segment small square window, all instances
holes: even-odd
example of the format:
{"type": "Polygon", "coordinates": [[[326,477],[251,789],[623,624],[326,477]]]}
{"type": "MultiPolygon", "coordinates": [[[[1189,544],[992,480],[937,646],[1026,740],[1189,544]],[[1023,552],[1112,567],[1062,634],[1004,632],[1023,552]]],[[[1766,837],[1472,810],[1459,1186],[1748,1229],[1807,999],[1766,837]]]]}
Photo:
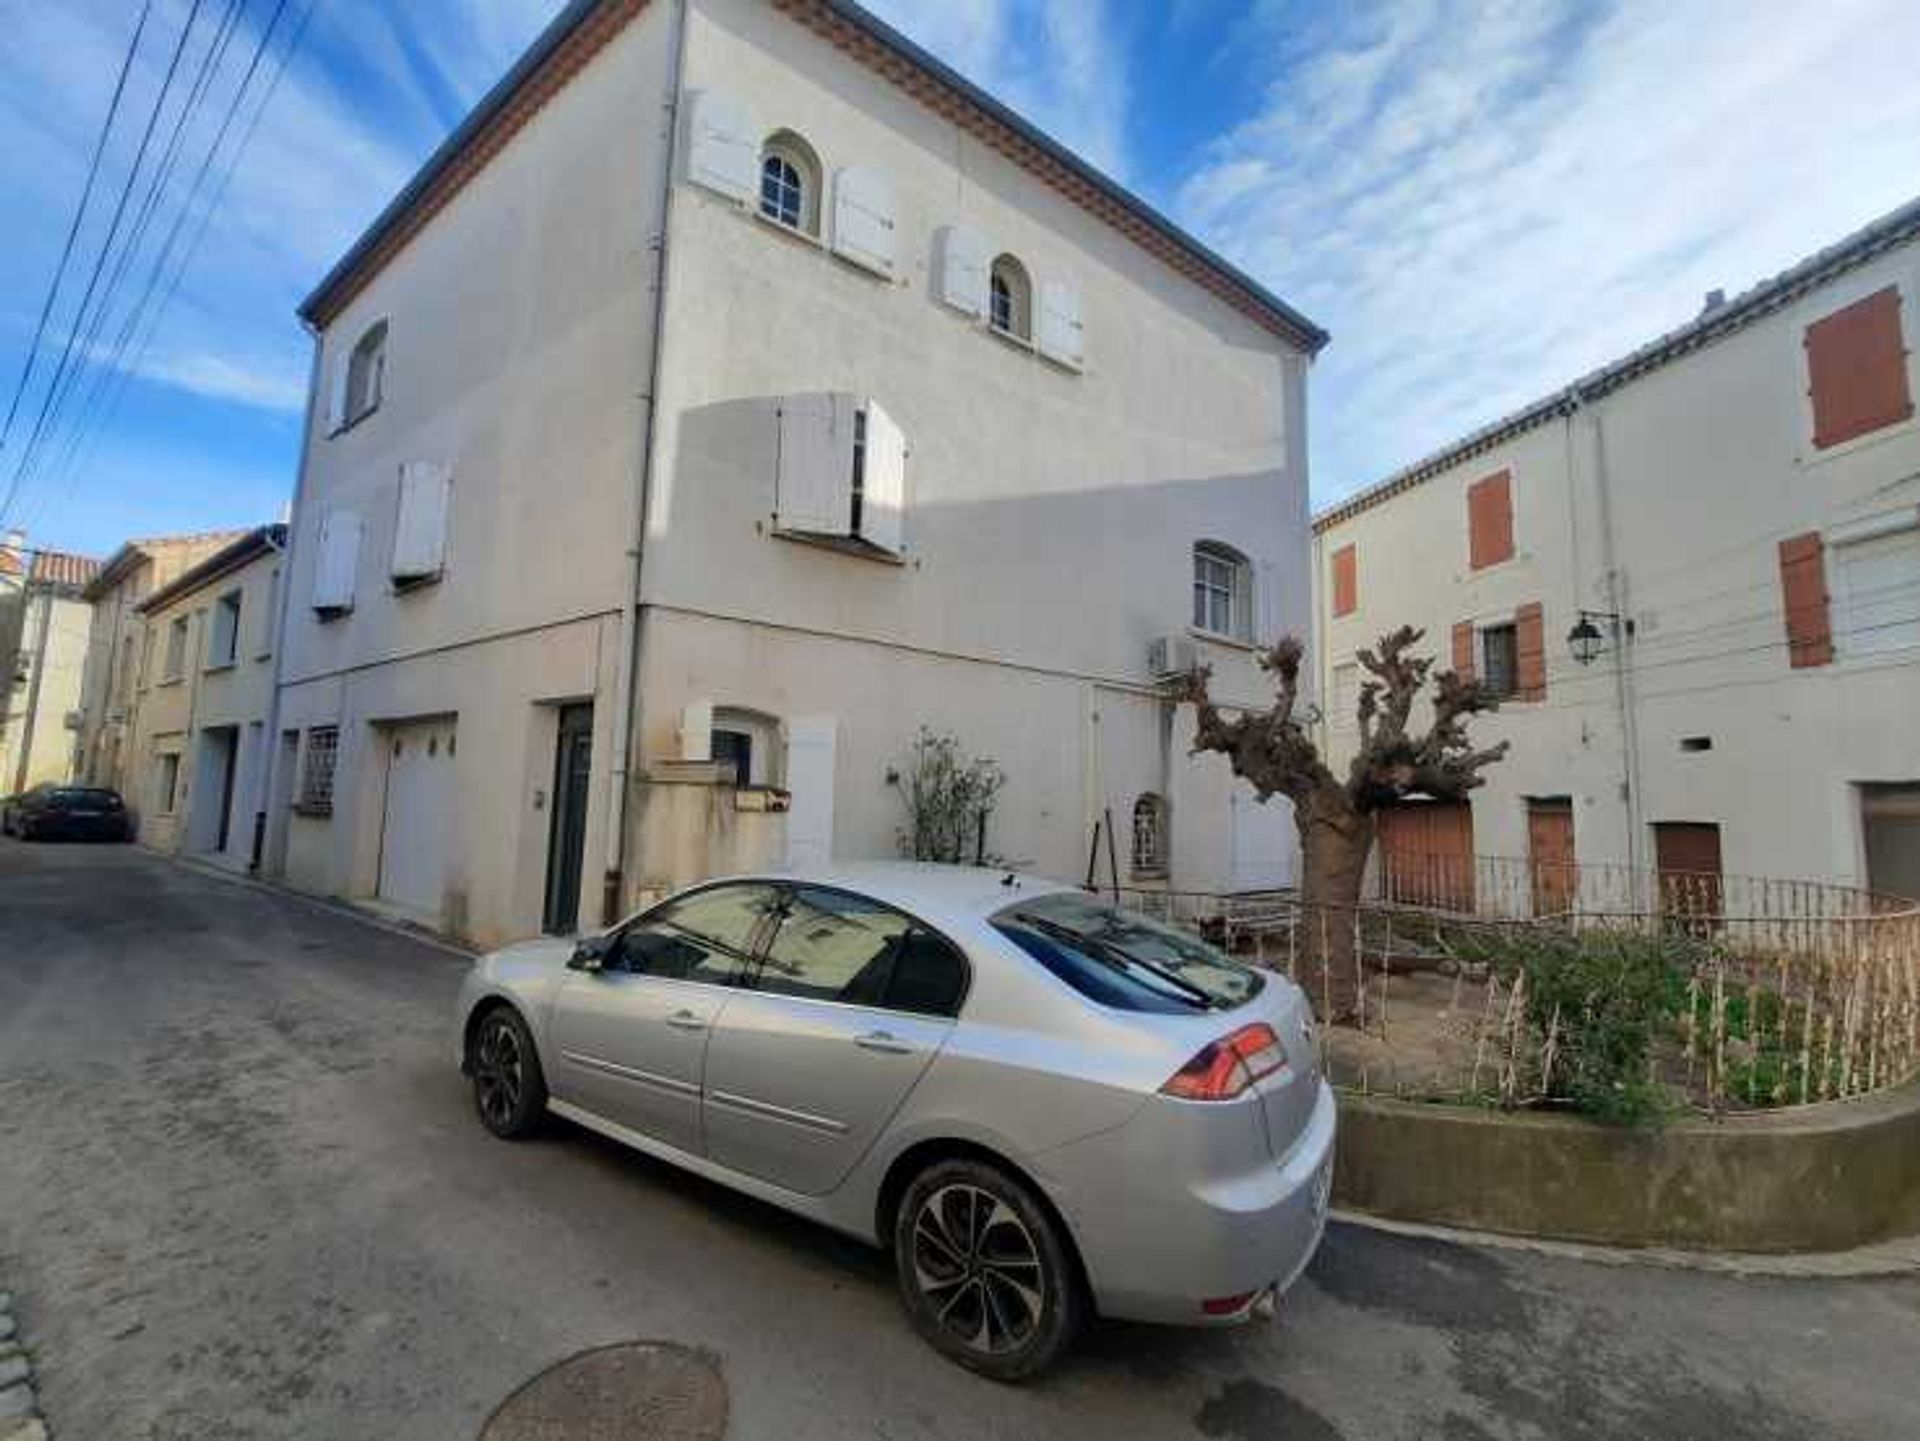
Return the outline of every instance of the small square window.
{"type": "Polygon", "coordinates": [[[297,808],[303,814],[328,817],[332,811],[335,770],[339,729],[333,726],[312,727],[307,733],[297,808]]]}

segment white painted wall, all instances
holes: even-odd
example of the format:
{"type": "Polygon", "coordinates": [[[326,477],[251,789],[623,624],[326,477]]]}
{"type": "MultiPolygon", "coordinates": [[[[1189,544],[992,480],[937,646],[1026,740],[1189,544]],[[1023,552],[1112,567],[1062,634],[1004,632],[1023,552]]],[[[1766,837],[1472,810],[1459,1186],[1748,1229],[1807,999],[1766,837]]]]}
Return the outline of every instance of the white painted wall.
{"type": "Polygon", "coordinates": [[[0,733],[0,791],[23,790],[44,782],[60,782],[72,778],[77,733],[66,725],[67,716],[80,708],[92,609],[82,600],[42,588],[25,593],[19,654],[29,670],[37,666],[40,676],[37,691],[29,675],[21,679],[0,702],[5,708],[8,723],[0,733]],[[26,726],[29,709],[34,713],[30,752],[22,769],[22,747],[27,741],[26,726]],[[44,651],[40,649],[44,625],[44,651]]]}
{"type": "MultiPolygon", "coordinates": [[[[1583,860],[1652,862],[1650,823],[1686,820],[1720,823],[1726,872],[1860,883],[1865,865],[1856,784],[1920,778],[1920,731],[1911,722],[1920,691],[1920,648],[1863,656],[1844,636],[1833,536],[1859,518],[1903,512],[1920,524],[1920,427],[1910,420],[1824,453],[1813,450],[1802,338],[1807,324],[1889,283],[1902,289],[1911,393],[1920,398],[1920,247],[1908,243],[1688,357],[1659,367],[1571,416],[1520,435],[1321,531],[1315,538],[1317,646],[1323,689],[1356,648],[1403,621],[1426,626],[1429,646],[1447,666],[1452,623],[1544,603],[1549,689],[1543,703],[1510,703],[1475,727],[1476,740],[1511,739],[1514,752],[1473,796],[1476,849],[1483,854],[1526,854],[1525,796],[1572,794],[1578,853],[1583,860]],[[1781,539],[1817,529],[1830,537],[1826,560],[1838,654],[1832,666],[1794,670],[1788,664],[1777,546],[1781,539]],[[1478,575],[1467,572],[1466,486],[1503,467],[1512,471],[1517,557],[1478,575]],[[1630,614],[1638,624],[1620,675],[1612,654],[1584,669],[1573,662],[1564,639],[1581,607],[1630,614]],[[1330,557],[1347,543],[1357,544],[1359,610],[1345,619],[1331,616],[1330,557]],[[1681,751],[1687,736],[1711,736],[1710,752],[1681,751]]],[[[1352,753],[1351,727],[1328,732],[1337,764],[1352,753]]],[[[1920,589],[1903,610],[1920,617],[1920,589]]]]}

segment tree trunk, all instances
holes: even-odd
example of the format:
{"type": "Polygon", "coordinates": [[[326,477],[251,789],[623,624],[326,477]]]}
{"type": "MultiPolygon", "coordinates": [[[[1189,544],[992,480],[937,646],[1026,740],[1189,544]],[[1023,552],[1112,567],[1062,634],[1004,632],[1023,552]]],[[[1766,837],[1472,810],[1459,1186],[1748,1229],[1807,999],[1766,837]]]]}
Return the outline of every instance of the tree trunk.
{"type": "Polygon", "coordinates": [[[1317,786],[1306,801],[1294,809],[1303,858],[1299,944],[1299,978],[1323,1023],[1350,1023],[1356,1019],[1360,984],[1356,931],[1364,875],[1375,832],[1374,815],[1356,809],[1344,785],[1317,786]]]}

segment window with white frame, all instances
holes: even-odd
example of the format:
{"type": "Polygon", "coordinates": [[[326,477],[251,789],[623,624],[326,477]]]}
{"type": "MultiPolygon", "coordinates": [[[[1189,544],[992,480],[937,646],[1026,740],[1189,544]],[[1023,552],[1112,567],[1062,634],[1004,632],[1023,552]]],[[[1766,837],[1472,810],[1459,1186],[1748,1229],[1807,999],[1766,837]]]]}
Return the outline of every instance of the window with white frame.
{"type": "Polygon", "coordinates": [[[1216,635],[1239,640],[1250,640],[1252,631],[1252,596],[1251,567],[1246,557],[1219,542],[1204,541],[1196,544],[1193,550],[1192,623],[1195,628],[1216,635]]]}
{"type": "Polygon", "coordinates": [[[1329,723],[1336,731],[1351,731],[1357,729],[1357,716],[1360,681],[1358,663],[1347,662],[1334,665],[1332,669],[1332,690],[1329,723]]]}
{"type": "Polygon", "coordinates": [[[312,727],[307,731],[301,769],[297,808],[303,814],[328,817],[332,812],[338,740],[338,727],[329,725],[312,727]]]}
{"type": "Polygon", "coordinates": [[[168,627],[162,681],[169,682],[180,680],[184,672],[189,628],[189,618],[183,615],[173,619],[168,627]]]}
{"type": "Polygon", "coordinates": [[[1843,655],[1870,656],[1920,648],[1920,529],[1910,529],[1833,547],[1841,612],[1839,634],[1843,655]]]}
{"type": "Polygon", "coordinates": [[[213,607],[206,668],[212,670],[233,665],[238,657],[242,599],[242,592],[236,589],[220,596],[213,607]]]}
{"type": "Polygon", "coordinates": [[[1147,792],[1140,795],[1134,805],[1132,815],[1131,870],[1134,877],[1159,877],[1166,875],[1168,854],[1167,837],[1167,807],[1165,799],[1156,793],[1147,792]]]}
{"type": "Polygon", "coordinates": [[[762,149],[759,210],[763,217],[788,228],[816,237],[820,230],[820,166],[810,146],[794,132],[781,130],[769,138],[762,149]]]}
{"type": "Polygon", "coordinates": [[[370,327],[357,341],[349,357],[340,420],[342,426],[350,426],[379,407],[383,392],[388,323],[383,318],[370,327]]]}
{"type": "Polygon", "coordinates": [[[1024,341],[1032,339],[1032,287],[1026,270],[1019,260],[1010,254],[1002,254],[992,262],[989,280],[989,320],[993,330],[1024,341]]]}

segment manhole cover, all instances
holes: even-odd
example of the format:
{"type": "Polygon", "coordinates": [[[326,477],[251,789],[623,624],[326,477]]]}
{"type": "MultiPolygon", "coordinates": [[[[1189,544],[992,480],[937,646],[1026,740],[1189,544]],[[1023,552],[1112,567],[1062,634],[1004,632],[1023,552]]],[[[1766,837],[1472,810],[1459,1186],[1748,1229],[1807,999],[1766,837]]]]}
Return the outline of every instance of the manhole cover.
{"type": "Polygon", "coordinates": [[[577,1354],[539,1374],[506,1399],[486,1424],[478,1441],[717,1441],[725,1432],[728,1407],[725,1384],[716,1364],[700,1351],[669,1343],[633,1341],[577,1354]]]}

